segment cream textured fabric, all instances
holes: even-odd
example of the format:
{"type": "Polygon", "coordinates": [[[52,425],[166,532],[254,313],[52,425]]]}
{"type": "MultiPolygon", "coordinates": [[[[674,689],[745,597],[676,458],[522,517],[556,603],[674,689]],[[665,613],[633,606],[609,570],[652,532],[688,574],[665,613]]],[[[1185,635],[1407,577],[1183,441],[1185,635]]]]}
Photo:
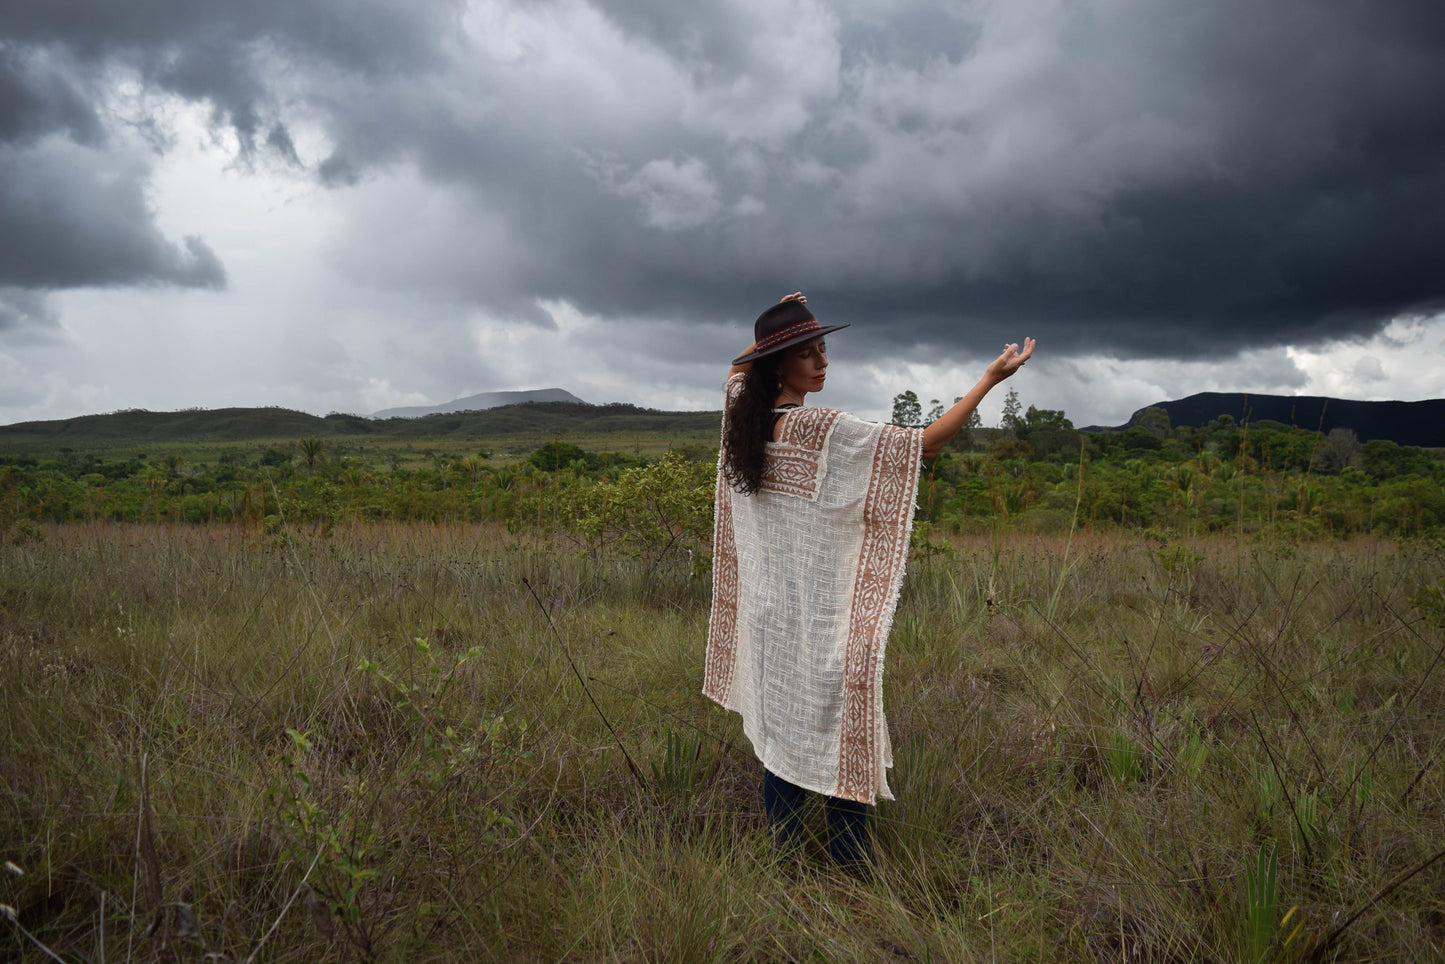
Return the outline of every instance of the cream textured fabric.
{"type": "MultiPolygon", "coordinates": [[[[739,712],[755,753],[769,771],[805,789],[869,804],[892,797],[886,777],[893,758],[881,699],[885,648],[905,568],[922,451],[922,431],[866,422],[835,409],[797,408],[783,415],[777,442],[771,444],[762,490],[750,497],[732,491],[719,471],[716,494],[713,593],[703,693],[724,707],[739,712]]],[[[730,400],[742,385],[737,375],[728,385],[730,400]]]]}

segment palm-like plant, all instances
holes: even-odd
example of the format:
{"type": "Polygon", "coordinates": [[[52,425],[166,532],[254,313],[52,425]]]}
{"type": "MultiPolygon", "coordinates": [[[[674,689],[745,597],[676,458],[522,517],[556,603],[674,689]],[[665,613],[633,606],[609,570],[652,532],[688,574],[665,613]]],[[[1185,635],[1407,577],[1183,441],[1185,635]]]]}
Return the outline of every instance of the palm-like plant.
{"type": "Polygon", "coordinates": [[[301,458],[309,471],[314,472],[323,452],[325,445],[323,441],[316,437],[304,437],[298,440],[297,444],[301,454],[301,458]]]}

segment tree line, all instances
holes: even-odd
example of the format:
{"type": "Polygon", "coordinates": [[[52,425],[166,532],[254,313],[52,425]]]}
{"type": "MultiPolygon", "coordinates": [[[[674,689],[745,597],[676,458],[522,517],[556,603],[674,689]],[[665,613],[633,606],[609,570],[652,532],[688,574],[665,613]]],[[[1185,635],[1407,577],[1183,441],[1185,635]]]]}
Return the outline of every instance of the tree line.
{"type": "MultiPolygon", "coordinates": [[[[1360,441],[1352,430],[1337,428],[1323,434],[1266,420],[1244,424],[1225,414],[1204,426],[1171,426],[1168,412],[1158,406],[1143,410],[1130,428],[1117,432],[1079,432],[1062,411],[1023,406],[1016,390],[1009,389],[997,428],[984,428],[976,414],[942,454],[924,469],[919,516],[952,529],[975,528],[1003,515],[1037,529],[1060,529],[1081,524],[1192,532],[1286,528],[1296,535],[1415,534],[1439,530],[1445,523],[1445,463],[1437,452],[1384,440],[1360,441]]],[[[891,422],[917,428],[942,414],[943,403],[932,399],[927,416],[914,391],[895,395],[891,422]]]]}
{"type": "MultiPolygon", "coordinates": [[[[1172,426],[1164,409],[1149,409],[1125,432],[1078,432],[1063,411],[1026,407],[1011,389],[998,427],[984,428],[976,414],[943,453],[924,465],[917,518],[942,531],[971,531],[1000,525],[1043,532],[1093,526],[1169,532],[1282,531],[1301,536],[1438,533],[1445,525],[1445,463],[1432,451],[1381,440],[1362,442],[1346,429],[1323,434],[1266,421],[1240,424],[1227,414],[1204,426],[1172,426]]],[[[436,455],[420,465],[401,465],[393,455],[351,453],[332,440],[311,436],[292,443],[263,444],[192,464],[177,454],[112,458],[66,450],[57,458],[0,456],[0,538],[14,537],[42,523],[84,520],[251,523],[261,527],[298,523],[326,533],[338,523],[372,521],[473,521],[558,530],[595,540],[625,535],[639,545],[649,524],[673,550],[705,551],[712,490],[716,451],[710,445],[683,446],[661,459],[590,449],[559,438],[518,458],[500,459],[485,450],[436,455]],[[686,496],[660,509],[659,478],[686,496]]],[[[930,399],[928,413],[913,391],[895,396],[891,421],[918,426],[942,412],[942,402],[930,399]]]]}

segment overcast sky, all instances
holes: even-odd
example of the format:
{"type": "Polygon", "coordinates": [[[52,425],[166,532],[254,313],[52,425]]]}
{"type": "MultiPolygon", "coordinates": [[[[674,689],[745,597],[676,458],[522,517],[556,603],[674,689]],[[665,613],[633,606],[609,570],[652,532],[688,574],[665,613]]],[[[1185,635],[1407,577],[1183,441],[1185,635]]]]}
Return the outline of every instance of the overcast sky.
{"type": "MultiPolygon", "coordinates": [[[[1209,390],[1411,399],[1445,396],[1445,21],[1438,0],[980,0],[727,0],[516,0],[8,0],[0,5],[0,424],[125,409],[280,405],[320,413],[439,403],[474,392],[562,387],[591,402],[626,401],[666,409],[717,408],[726,363],[752,341],[752,318],[781,295],[801,288],[822,321],[854,325],[830,338],[830,387],[813,401],[884,418],[897,391],[949,399],[964,392],[1004,342],[1038,337],[1038,356],[1012,383],[1026,405],[1063,409],[1078,424],[1119,424],[1141,405],[1209,390]]],[[[986,423],[996,419],[1002,392],[984,405],[986,423]]]]}

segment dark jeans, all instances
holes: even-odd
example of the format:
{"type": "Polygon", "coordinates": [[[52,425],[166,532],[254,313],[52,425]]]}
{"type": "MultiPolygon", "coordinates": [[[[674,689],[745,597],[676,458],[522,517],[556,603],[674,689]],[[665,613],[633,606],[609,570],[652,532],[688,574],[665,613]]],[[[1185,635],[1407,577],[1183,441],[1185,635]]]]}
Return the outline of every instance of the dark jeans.
{"type": "MultiPolygon", "coordinates": [[[[828,835],[828,853],[835,864],[850,870],[861,869],[866,862],[869,846],[866,804],[830,796],[824,796],[828,835]]],[[[809,792],[764,769],[763,790],[765,812],[775,845],[781,854],[794,854],[800,850],[804,838],[803,807],[809,792]]]]}

